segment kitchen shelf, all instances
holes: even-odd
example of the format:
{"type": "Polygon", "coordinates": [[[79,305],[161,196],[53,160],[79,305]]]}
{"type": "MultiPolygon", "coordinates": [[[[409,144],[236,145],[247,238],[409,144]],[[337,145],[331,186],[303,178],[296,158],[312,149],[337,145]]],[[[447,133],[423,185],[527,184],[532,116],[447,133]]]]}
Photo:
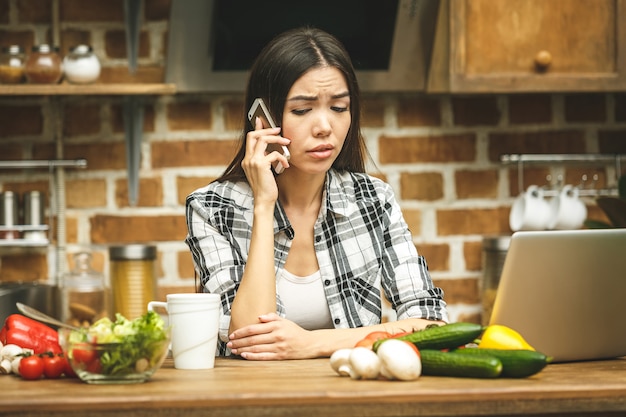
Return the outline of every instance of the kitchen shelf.
{"type": "MultiPolygon", "coordinates": [[[[47,238],[38,239],[16,238],[0,238],[0,248],[7,247],[28,247],[32,248],[39,247],[47,247],[50,243],[47,238]]],[[[50,228],[46,225],[39,225],[35,226],[31,225],[16,225],[12,226],[0,226],[0,236],[5,232],[46,232],[50,228]]]]}
{"type": "Polygon", "coordinates": [[[65,83],[59,84],[44,84],[40,85],[28,84],[4,85],[0,86],[0,96],[26,96],[30,95],[45,96],[84,95],[122,95],[126,96],[141,95],[167,95],[176,93],[176,88],[175,84],[156,83],[123,83],[111,84],[101,83],[81,85],[65,83]]]}

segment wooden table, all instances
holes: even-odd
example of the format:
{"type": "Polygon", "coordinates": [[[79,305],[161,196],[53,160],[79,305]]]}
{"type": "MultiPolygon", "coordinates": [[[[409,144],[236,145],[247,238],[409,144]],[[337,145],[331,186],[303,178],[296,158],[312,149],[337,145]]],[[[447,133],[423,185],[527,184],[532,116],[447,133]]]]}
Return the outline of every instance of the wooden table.
{"type": "Polygon", "coordinates": [[[0,376],[0,416],[151,416],[209,416],[232,417],[281,416],[454,416],[538,415],[545,416],[585,416],[594,414],[606,416],[626,415],[626,357],[614,360],[550,365],[539,374],[525,379],[478,379],[423,376],[412,382],[386,381],[355,381],[334,374],[327,359],[273,362],[250,362],[234,359],[217,359],[215,369],[202,371],[175,370],[169,359],[148,383],[128,385],[89,385],[73,379],[26,381],[14,376],[0,376]]]}

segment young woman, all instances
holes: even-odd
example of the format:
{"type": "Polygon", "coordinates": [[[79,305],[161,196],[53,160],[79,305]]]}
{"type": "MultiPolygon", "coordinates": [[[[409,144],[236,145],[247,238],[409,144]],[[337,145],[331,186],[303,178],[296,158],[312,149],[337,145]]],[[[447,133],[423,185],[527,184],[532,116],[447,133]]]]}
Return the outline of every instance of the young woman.
{"type": "Polygon", "coordinates": [[[365,173],[365,146],[360,130],[359,89],[349,56],[338,40],[321,30],[302,27],[280,35],[264,48],[252,68],[246,95],[246,112],[257,96],[264,99],[279,128],[265,128],[258,118],[248,123],[238,153],[219,179],[191,194],[187,200],[188,245],[205,291],[221,294],[223,310],[220,325],[220,352],[257,360],[310,358],[328,356],[339,348],[351,347],[370,332],[379,330],[393,333],[423,328],[428,324],[448,321],[442,290],[433,286],[425,261],[417,252],[399,206],[389,185],[365,173]],[[381,324],[381,288],[397,314],[398,321],[381,324]],[[286,145],[291,153],[289,161],[281,152],[266,152],[269,144],[286,145]],[[278,161],[287,168],[277,175],[271,167],[278,161]]]}

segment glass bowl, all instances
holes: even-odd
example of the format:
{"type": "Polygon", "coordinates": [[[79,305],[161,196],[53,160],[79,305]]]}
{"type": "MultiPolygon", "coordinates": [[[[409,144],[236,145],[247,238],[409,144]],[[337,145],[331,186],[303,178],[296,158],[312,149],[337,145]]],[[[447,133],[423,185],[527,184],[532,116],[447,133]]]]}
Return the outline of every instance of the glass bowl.
{"type": "Polygon", "coordinates": [[[161,366],[168,353],[170,341],[169,331],[158,337],[131,337],[118,343],[98,343],[90,340],[87,334],[64,328],[59,328],[59,342],[73,370],[82,381],[92,384],[122,384],[139,383],[147,381],[161,366]]]}

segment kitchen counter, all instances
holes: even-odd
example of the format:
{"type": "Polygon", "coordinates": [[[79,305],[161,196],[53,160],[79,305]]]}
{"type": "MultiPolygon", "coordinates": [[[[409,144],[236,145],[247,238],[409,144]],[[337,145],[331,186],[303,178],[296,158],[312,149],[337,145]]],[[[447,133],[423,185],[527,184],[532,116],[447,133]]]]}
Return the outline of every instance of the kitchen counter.
{"type": "Polygon", "coordinates": [[[0,416],[104,416],[123,415],[127,417],[194,416],[252,417],[257,416],[427,416],[484,415],[585,416],[595,414],[606,416],[626,415],[626,357],[620,359],[550,365],[533,377],[522,379],[479,379],[424,376],[413,382],[387,381],[355,381],[336,375],[330,368],[328,359],[267,362],[251,362],[235,359],[217,359],[215,369],[198,371],[176,370],[169,358],[147,383],[127,385],[89,385],[74,379],[27,381],[12,375],[0,375],[0,416]]]}

